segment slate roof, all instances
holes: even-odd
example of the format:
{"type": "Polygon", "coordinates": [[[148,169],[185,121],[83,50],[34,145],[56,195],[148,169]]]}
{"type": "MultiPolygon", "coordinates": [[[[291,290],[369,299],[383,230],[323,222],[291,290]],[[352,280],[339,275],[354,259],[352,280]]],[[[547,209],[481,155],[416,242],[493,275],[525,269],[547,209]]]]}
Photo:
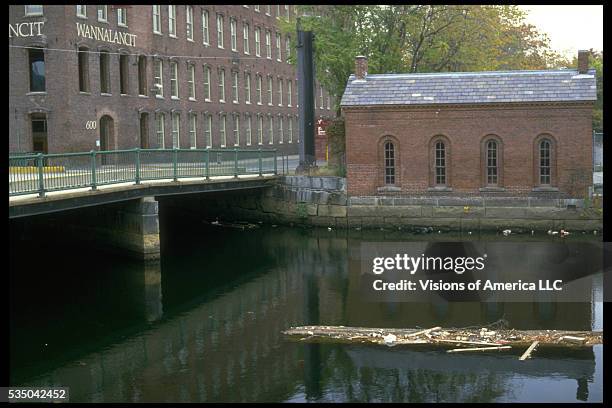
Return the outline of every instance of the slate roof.
{"type": "Polygon", "coordinates": [[[577,70],[564,69],[560,70],[467,72],[402,74],[368,74],[366,80],[355,81],[355,76],[351,75],[341,101],[341,107],[358,106],[387,105],[472,104],[516,102],[563,102],[596,101],[596,89],[595,70],[589,70],[587,74],[579,74],[577,70]]]}

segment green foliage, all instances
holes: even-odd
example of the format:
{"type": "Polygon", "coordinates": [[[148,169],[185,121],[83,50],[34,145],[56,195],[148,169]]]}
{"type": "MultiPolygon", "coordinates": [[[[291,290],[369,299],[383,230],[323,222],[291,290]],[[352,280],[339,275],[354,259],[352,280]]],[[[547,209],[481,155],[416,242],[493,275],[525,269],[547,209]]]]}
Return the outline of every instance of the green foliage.
{"type": "Polygon", "coordinates": [[[296,215],[300,218],[305,219],[303,218],[307,218],[308,214],[307,207],[307,203],[303,202],[300,202],[296,204],[296,215]]]}
{"type": "Polygon", "coordinates": [[[326,128],[326,134],[328,138],[329,154],[329,160],[330,164],[338,165],[342,164],[342,157],[345,151],[345,122],[343,117],[337,117],[330,122],[326,128]]]}

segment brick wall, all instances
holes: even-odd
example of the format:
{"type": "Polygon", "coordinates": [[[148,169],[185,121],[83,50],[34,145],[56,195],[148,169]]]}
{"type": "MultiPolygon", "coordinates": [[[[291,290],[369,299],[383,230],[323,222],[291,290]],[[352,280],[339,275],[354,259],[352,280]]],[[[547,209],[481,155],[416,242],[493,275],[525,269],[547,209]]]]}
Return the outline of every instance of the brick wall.
{"type": "Polygon", "coordinates": [[[492,107],[429,107],[344,109],[343,113],[346,119],[347,187],[349,196],[385,194],[444,195],[542,195],[583,197],[592,181],[592,132],[590,104],[560,105],[506,106],[492,107]],[[441,191],[434,190],[432,138],[442,135],[448,142],[447,169],[448,189],[441,191]],[[545,133],[553,141],[552,188],[539,188],[537,141],[545,133]],[[500,186],[486,189],[484,143],[491,134],[500,142],[500,186]],[[397,165],[396,188],[393,192],[379,190],[384,186],[383,141],[385,137],[395,140],[397,165]]]}

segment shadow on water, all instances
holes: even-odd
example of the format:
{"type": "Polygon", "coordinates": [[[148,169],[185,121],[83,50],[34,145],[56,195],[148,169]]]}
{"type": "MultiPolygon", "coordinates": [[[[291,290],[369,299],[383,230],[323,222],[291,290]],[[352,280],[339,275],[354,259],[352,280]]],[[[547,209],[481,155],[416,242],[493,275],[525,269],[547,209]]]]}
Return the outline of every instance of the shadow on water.
{"type": "MultiPolygon", "coordinates": [[[[174,401],[241,402],[288,401],[398,401],[411,402],[452,401],[473,402],[498,401],[596,401],[602,399],[602,347],[572,353],[540,350],[531,361],[519,362],[515,353],[450,356],[437,350],[423,351],[395,348],[295,343],[282,338],[281,331],[292,326],[308,324],[386,327],[415,327],[484,325],[504,317],[512,327],[587,329],[602,316],[595,316],[592,302],[543,305],[539,303],[477,302],[400,303],[364,301],[360,287],[360,244],[367,236],[354,237],[341,232],[264,227],[243,231],[203,225],[200,218],[170,213],[161,216],[162,262],[143,264],[66,242],[57,243],[11,240],[11,384],[71,386],[71,401],[174,401]],[[25,260],[32,258],[32,247],[47,266],[44,270],[25,260]]],[[[421,238],[405,245],[419,251],[445,251],[421,238]]],[[[495,242],[475,241],[466,251],[496,251],[495,242]]],[[[512,251],[502,251],[508,259],[515,259],[531,245],[518,242],[512,251]]],[[[567,246],[571,258],[575,246],[567,246]]],[[[564,255],[548,254],[552,259],[564,255]]]]}

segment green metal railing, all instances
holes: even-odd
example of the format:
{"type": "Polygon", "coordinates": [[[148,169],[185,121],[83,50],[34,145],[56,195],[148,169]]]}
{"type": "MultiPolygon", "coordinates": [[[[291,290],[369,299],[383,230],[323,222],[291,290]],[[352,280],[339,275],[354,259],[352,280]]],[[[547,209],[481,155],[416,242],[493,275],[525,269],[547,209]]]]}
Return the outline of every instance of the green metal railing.
{"type": "Polygon", "coordinates": [[[139,184],[143,181],[166,179],[176,181],[181,178],[207,178],[218,176],[228,176],[278,174],[276,149],[245,150],[239,149],[132,149],[130,150],[98,151],[57,154],[37,154],[9,155],[9,196],[36,194],[43,198],[46,192],[90,187],[93,191],[102,185],[129,183],[139,184]]]}

